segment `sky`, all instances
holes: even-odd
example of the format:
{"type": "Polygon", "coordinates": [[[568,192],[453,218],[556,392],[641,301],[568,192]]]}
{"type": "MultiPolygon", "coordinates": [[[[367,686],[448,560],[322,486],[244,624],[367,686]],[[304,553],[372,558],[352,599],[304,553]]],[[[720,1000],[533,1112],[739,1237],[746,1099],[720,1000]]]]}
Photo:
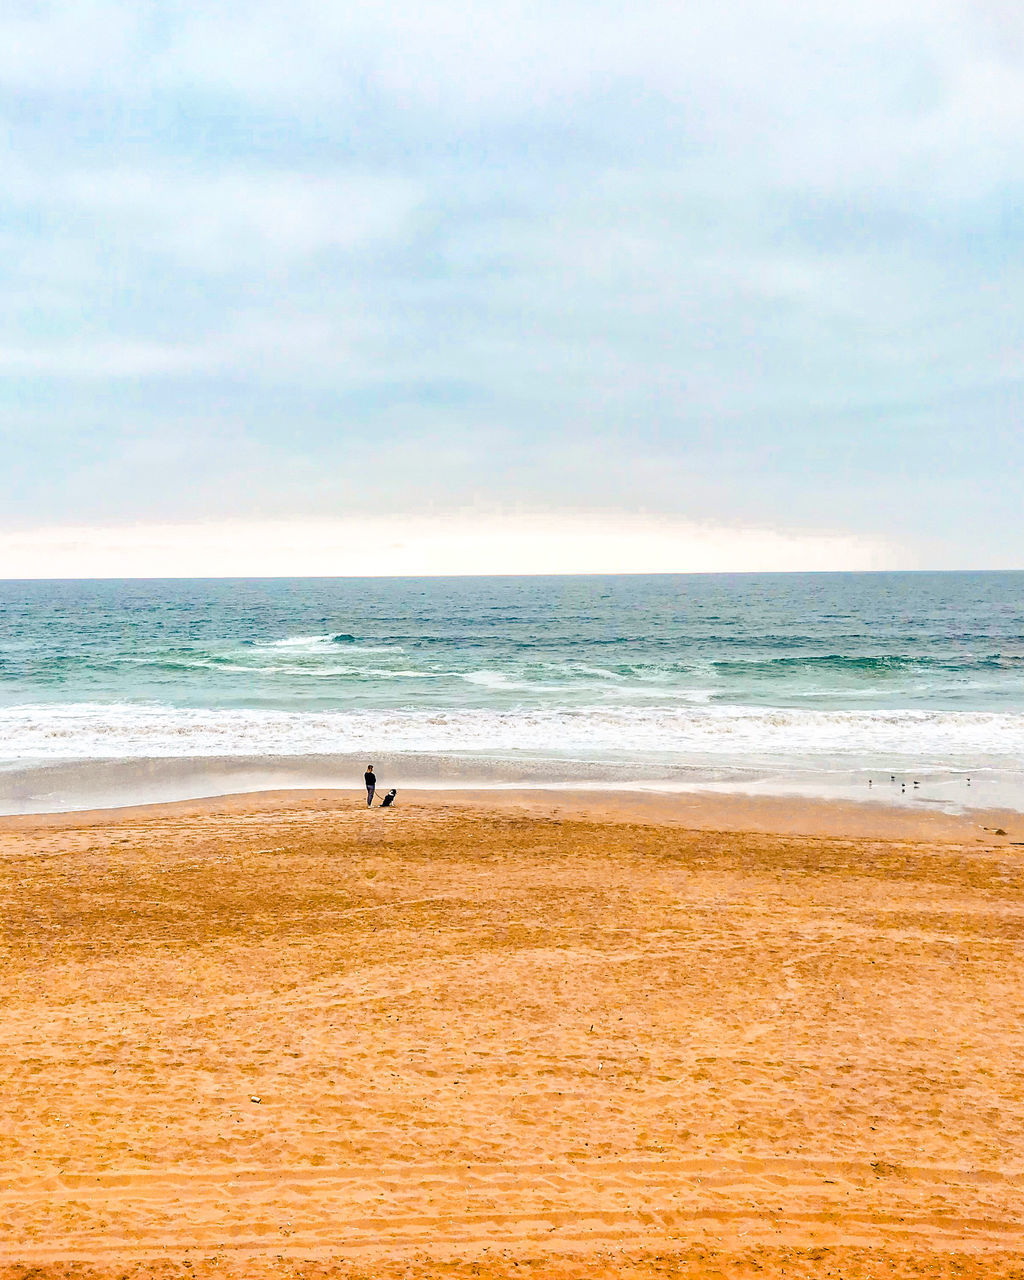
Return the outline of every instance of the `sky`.
{"type": "Polygon", "coordinates": [[[8,3],[0,28],[0,577],[137,573],[470,572],[930,567],[1024,567],[1024,430],[1024,10],[1010,3],[786,2],[389,0],[371,6],[327,0],[8,3]]]}

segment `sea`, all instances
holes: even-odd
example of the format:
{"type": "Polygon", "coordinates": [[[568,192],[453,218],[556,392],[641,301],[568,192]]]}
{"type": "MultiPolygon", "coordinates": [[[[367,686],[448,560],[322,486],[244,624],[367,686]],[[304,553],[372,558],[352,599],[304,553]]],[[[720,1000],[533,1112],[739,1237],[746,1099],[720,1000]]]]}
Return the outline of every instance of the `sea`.
{"type": "Polygon", "coordinates": [[[286,787],[359,789],[365,764],[374,763],[381,787],[572,787],[721,791],[844,798],[957,810],[1003,807],[1024,811],[1024,572],[948,572],[371,579],[0,581],[0,813],[57,811],[286,787]]]}

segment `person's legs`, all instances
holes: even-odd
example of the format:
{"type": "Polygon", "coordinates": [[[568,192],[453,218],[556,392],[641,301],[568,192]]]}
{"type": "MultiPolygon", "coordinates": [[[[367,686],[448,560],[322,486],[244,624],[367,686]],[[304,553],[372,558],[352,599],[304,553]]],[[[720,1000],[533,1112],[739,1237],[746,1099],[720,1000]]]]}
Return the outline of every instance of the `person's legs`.
{"type": "Polygon", "coordinates": [[[375,786],[367,786],[367,807],[371,807],[374,798],[375,786]]]}

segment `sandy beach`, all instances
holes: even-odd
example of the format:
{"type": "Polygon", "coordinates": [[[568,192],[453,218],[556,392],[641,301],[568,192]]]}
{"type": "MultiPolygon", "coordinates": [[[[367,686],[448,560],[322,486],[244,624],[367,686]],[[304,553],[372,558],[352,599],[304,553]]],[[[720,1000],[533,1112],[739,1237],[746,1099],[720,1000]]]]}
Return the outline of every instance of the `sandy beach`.
{"type": "Polygon", "coordinates": [[[291,792],[95,813],[0,819],[3,1015],[0,1048],[0,1277],[230,1276],[263,1277],[1024,1276],[1024,1031],[1021,1026],[1024,819],[735,798],[554,792],[402,793],[395,811],[367,810],[355,792],[291,792]]]}

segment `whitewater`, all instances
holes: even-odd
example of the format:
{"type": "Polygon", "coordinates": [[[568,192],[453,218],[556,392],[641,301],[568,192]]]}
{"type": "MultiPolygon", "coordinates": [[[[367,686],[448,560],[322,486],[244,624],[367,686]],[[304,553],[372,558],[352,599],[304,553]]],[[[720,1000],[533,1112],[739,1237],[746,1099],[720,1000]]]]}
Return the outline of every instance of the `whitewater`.
{"type": "Polygon", "coordinates": [[[537,579],[0,582],[0,810],[60,809],[280,785],[356,785],[367,758],[396,785],[581,785],[719,788],[876,798],[944,806],[999,803],[1024,808],[1024,573],[733,575],[537,579]]]}

